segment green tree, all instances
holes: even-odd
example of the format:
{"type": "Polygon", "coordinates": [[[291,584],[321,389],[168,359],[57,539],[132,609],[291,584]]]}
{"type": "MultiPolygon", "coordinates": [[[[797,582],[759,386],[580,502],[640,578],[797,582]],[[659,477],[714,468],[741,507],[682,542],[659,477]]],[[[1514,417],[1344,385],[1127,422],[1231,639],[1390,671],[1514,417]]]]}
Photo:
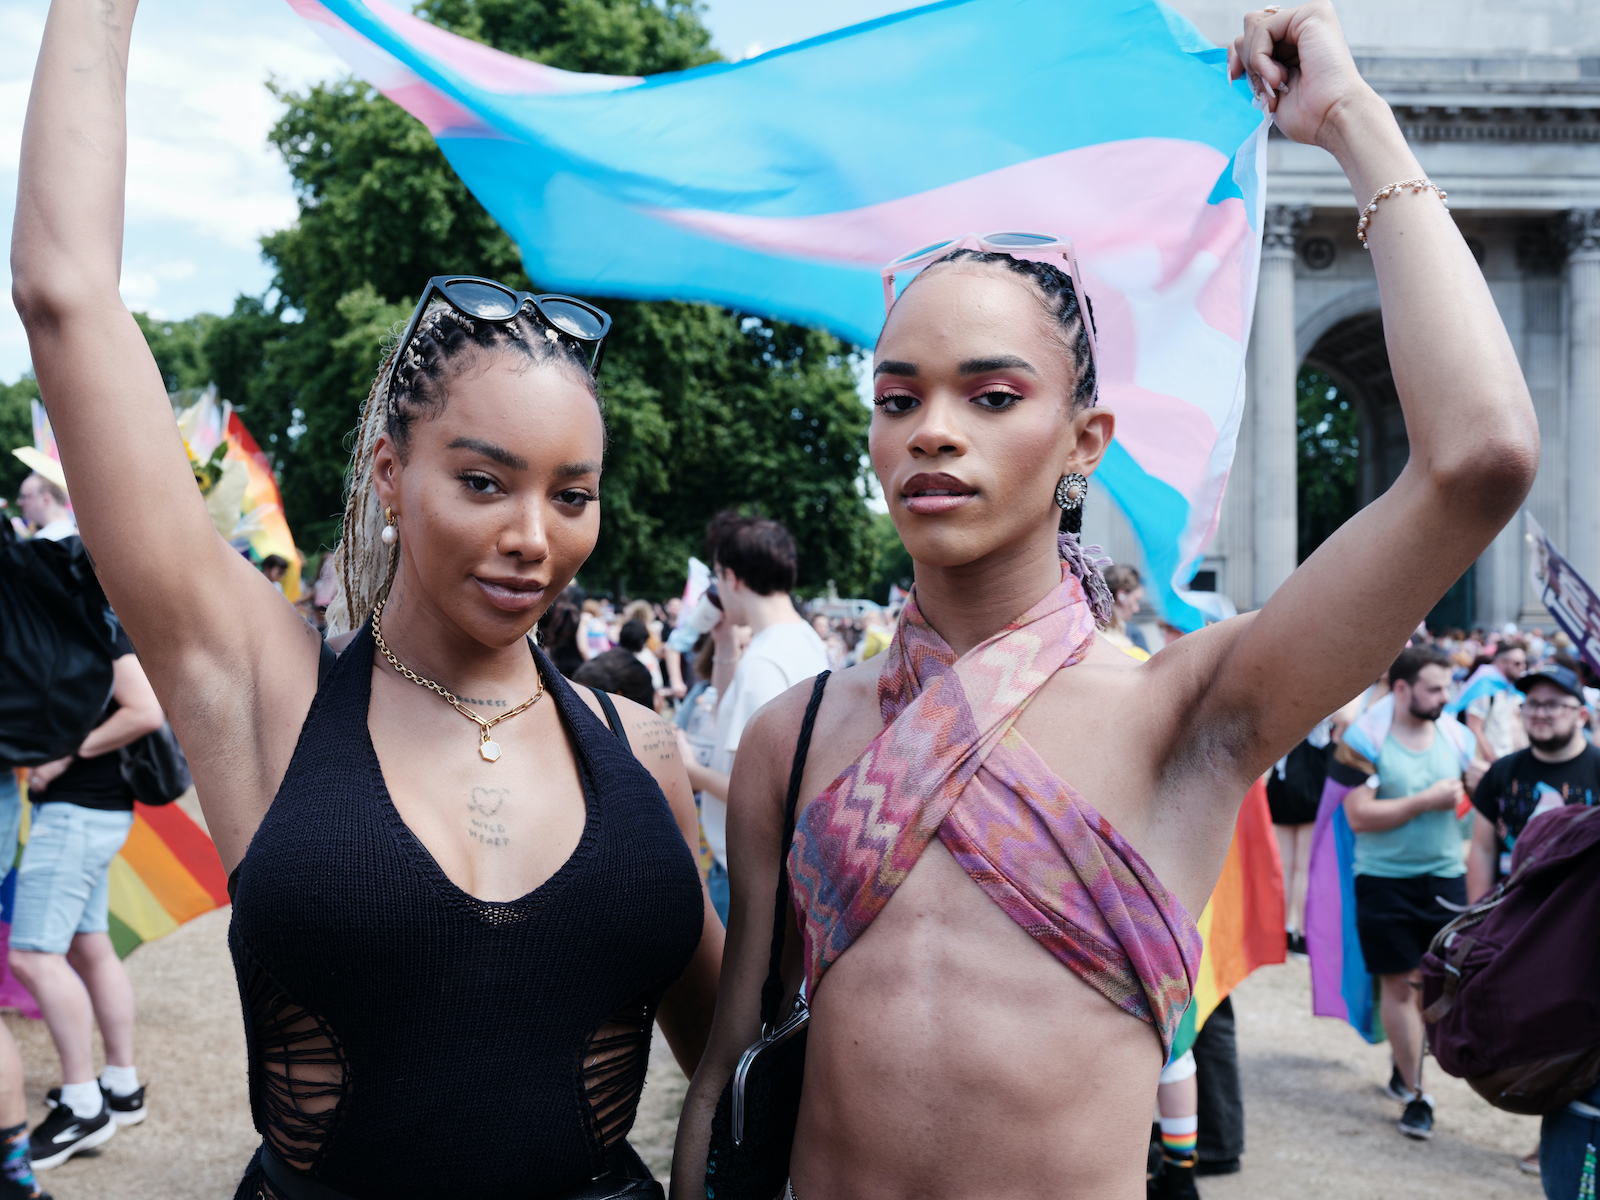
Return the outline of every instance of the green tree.
{"type": "MultiPolygon", "coordinates": [[[[20,485],[30,470],[10,452],[15,448],[33,445],[31,401],[39,397],[38,384],[30,371],[13,384],[0,384],[0,495],[14,503],[20,485]]],[[[14,509],[7,515],[16,515],[14,509]]]]}
{"type": "Polygon", "coordinates": [[[1298,450],[1297,488],[1299,561],[1303,561],[1356,511],[1359,434],[1357,413],[1331,376],[1313,367],[1303,366],[1297,378],[1297,416],[1298,450]]]}
{"type": "Polygon", "coordinates": [[[133,316],[150,346],[168,392],[191,388],[202,388],[211,381],[204,345],[207,334],[221,319],[213,315],[204,313],[179,321],[153,319],[146,314],[135,312],[133,316]]]}
{"type": "MultiPolygon", "coordinates": [[[[261,444],[277,461],[287,516],[306,550],[336,540],[349,434],[378,362],[382,336],[406,316],[429,275],[458,270],[529,287],[516,246],[461,183],[423,126],[363,83],[349,80],[274,93],[287,107],[270,137],[289,167],[301,204],[296,225],[263,238],[263,253],[275,269],[274,289],[264,298],[243,297],[204,334],[204,357],[223,395],[240,407],[261,444]]],[[[581,577],[591,588],[660,595],[680,588],[687,554],[701,554],[704,523],[722,507],[761,511],[790,525],[800,546],[802,588],[865,586],[876,556],[860,489],[868,414],[856,395],[850,347],[827,334],[695,304],[602,301],[616,319],[601,379],[611,437],[603,486],[602,539],[581,577]]],[[[417,10],[444,28],[564,69],[639,74],[690,67],[715,58],[694,4],[673,0],[429,0],[417,10]]]]}

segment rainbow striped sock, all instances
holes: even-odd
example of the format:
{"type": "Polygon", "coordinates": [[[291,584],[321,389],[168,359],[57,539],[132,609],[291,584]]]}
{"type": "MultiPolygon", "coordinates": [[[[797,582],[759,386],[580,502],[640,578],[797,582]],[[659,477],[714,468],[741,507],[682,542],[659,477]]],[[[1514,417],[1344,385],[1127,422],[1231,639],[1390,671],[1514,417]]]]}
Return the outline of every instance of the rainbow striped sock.
{"type": "Polygon", "coordinates": [[[1161,1138],[1164,1159],[1176,1165],[1190,1165],[1194,1162],[1196,1149],[1198,1120],[1197,1116],[1192,1115],[1186,1117],[1160,1118],[1161,1138]]]}

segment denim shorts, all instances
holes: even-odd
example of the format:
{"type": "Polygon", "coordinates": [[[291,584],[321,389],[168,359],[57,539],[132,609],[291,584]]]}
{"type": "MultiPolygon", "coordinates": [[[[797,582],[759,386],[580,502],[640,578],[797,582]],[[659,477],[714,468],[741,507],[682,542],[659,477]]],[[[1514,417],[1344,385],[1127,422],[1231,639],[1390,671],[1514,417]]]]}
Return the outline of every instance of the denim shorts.
{"type": "Polygon", "coordinates": [[[0,767],[0,882],[15,864],[22,812],[20,789],[13,769],[0,767]]]}
{"type": "Polygon", "coordinates": [[[125,842],[133,822],[133,812],[89,809],[66,801],[33,804],[29,836],[19,867],[10,936],[10,948],[65,955],[76,933],[108,933],[109,865],[125,842]]]}

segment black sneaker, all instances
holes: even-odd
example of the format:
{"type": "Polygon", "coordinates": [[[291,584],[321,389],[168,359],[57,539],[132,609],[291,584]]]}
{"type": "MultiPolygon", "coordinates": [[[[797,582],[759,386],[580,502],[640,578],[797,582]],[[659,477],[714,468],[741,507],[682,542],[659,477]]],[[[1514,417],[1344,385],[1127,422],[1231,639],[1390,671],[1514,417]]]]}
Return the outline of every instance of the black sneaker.
{"type": "Polygon", "coordinates": [[[1217,1176],[1238,1173],[1243,1169],[1240,1158],[1234,1157],[1229,1159],[1217,1160],[1197,1160],[1194,1170],[1196,1176],[1217,1176]]]}
{"type": "Polygon", "coordinates": [[[1194,1181],[1195,1171],[1193,1161],[1178,1164],[1164,1157],[1161,1165],[1154,1177],[1147,1180],[1147,1200],[1199,1200],[1199,1194],[1194,1181]]]}
{"type": "Polygon", "coordinates": [[[47,1170],[59,1165],[78,1152],[100,1146],[114,1136],[118,1127],[112,1120],[109,1108],[103,1104],[101,1112],[92,1118],[78,1118],[69,1106],[58,1102],[47,1117],[30,1135],[30,1149],[35,1170],[47,1170]]]}
{"type": "Polygon", "coordinates": [[[1301,961],[1308,961],[1308,955],[1307,945],[1303,933],[1295,931],[1288,934],[1287,939],[1287,954],[1290,959],[1301,961]]]}
{"type": "Polygon", "coordinates": [[[1429,1099],[1423,1096],[1418,1096],[1408,1102],[1398,1128],[1404,1135],[1419,1140],[1429,1140],[1433,1135],[1434,1122],[1432,1105],[1429,1099]]]}
{"type": "Polygon", "coordinates": [[[1385,1095],[1398,1103],[1407,1104],[1413,1099],[1412,1092],[1405,1085],[1397,1066],[1392,1068],[1390,1080],[1384,1090],[1385,1095]]]}
{"type": "MultiPolygon", "coordinates": [[[[102,1085],[101,1092],[104,1103],[109,1110],[113,1121],[119,1125],[133,1125],[142,1122],[148,1113],[145,1104],[145,1088],[141,1086],[137,1091],[127,1096],[117,1097],[102,1085]]],[[[61,1091],[59,1087],[48,1090],[45,1100],[46,1109],[54,1109],[59,1104],[61,1091]]]]}

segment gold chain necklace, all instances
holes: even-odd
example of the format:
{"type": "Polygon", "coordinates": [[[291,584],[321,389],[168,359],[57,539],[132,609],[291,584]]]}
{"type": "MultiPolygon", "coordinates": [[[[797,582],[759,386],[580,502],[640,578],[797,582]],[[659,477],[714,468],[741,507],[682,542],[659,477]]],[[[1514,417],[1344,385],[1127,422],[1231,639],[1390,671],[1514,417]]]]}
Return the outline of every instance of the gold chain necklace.
{"type": "Polygon", "coordinates": [[[404,666],[389,649],[382,634],[380,616],[386,601],[380,601],[373,611],[371,623],[375,641],[382,654],[401,675],[413,682],[437,693],[459,712],[480,726],[481,739],[479,751],[482,758],[491,763],[495,762],[501,757],[501,750],[490,734],[494,726],[525,711],[541,699],[544,694],[543,677],[539,675],[539,690],[527,701],[503,714],[492,719],[486,719],[464,705],[456,696],[433,680],[420,676],[404,666]]]}

